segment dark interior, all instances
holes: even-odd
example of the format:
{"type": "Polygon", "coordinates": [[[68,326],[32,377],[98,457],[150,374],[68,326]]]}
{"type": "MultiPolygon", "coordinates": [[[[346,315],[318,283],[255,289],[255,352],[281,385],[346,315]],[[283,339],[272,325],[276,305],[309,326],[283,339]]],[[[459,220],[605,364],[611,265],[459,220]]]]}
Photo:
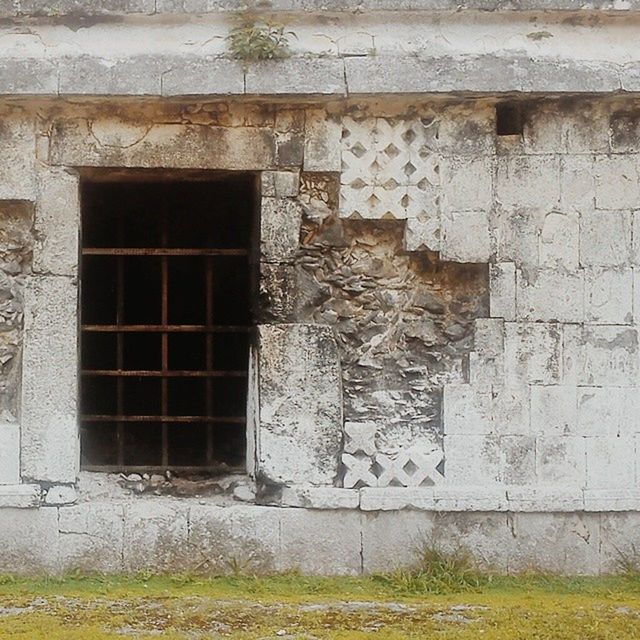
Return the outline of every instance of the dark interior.
{"type": "Polygon", "coordinates": [[[81,333],[81,417],[82,463],[84,468],[110,470],[211,470],[243,467],[245,462],[247,376],[253,282],[250,250],[254,233],[255,183],[251,175],[238,178],[179,181],[154,180],[85,181],[82,188],[81,333]]]}

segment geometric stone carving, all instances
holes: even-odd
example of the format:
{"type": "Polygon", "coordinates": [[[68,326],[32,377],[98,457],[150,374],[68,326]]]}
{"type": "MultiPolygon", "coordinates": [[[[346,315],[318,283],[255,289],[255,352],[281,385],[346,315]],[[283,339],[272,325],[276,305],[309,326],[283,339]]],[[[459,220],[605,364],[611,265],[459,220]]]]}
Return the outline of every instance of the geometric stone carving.
{"type": "Polygon", "coordinates": [[[364,486],[377,486],[377,479],[372,470],[373,460],[367,456],[358,456],[346,453],[342,453],[342,460],[344,473],[343,484],[344,488],[358,488],[364,486]]]}
{"type": "Polygon", "coordinates": [[[377,427],[374,423],[368,422],[346,422],[344,428],[345,436],[344,451],[351,454],[360,453],[371,456],[376,452],[375,437],[377,427]]]}
{"type": "Polygon", "coordinates": [[[439,156],[430,149],[428,143],[431,136],[429,128],[435,126],[433,122],[425,119],[366,118],[359,121],[346,116],[343,120],[341,188],[340,193],[340,217],[383,218],[402,219],[422,217],[426,218],[437,209],[436,200],[439,194],[439,156]]]}
{"type": "Polygon", "coordinates": [[[430,486],[441,483],[444,478],[443,474],[437,469],[443,459],[443,450],[433,450],[426,453],[418,448],[402,449],[396,456],[389,456],[378,453],[375,457],[374,473],[378,476],[378,487],[394,486],[417,487],[426,485],[430,486]]]}

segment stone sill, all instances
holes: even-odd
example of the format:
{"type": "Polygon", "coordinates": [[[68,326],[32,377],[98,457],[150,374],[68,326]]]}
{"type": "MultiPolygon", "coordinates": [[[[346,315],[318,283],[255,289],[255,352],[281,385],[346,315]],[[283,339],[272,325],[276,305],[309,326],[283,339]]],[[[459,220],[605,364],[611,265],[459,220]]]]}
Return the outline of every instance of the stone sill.
{"type": "Polygon", "coordinates": [[[142,15],[232,13],[250,10],[255,13],[274,13],[285,12],[308,13],[346,13],[426,11],[433,12],[454,12],[465,10],[506,13],[539,11],[580,12],[604,11],[614,13],[626,13],[640,10],[640,2],[636,0],[463,0],[273,0],[266,2],[251,0],[126,0],[116,3],[111,0],[59,0],[53,4],[50,0],[16,0],[0,8],[0,18],[23,17],[54,17],[71,16],[75,18],[128,15],[142,15]]]}
{"type": "Polygon", "coordinates": [[[35,508],[40,506],[41,502],[41,489],[39,485],[31,484],[21,484],[19,485],[0,485],[0,508],[35,508]]]}

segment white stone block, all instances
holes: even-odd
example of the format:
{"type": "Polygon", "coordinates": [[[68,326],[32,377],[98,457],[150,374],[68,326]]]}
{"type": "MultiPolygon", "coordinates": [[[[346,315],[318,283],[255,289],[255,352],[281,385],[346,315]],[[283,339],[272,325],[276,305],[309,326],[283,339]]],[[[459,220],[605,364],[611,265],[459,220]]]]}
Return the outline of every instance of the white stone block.
{"type": "Polygon", "coordinates": [[[607,488],[618,487],[633,488],[635,484],[636,450],[636,436],[607,436],[586,438],[587,481],[586,486],[590,488],[607,488]]]}
{"type": "Polygon", "coordinates": [[[383,488],[363,488],[359,491],[361,496],[360,507],[363,511],[392,511],[405,509],[424,510],[430,511],[436,509],[436,503],[434,497],[434,487],[385,487],[383,488]]]}
{"type": "Polygon", "coordinates": [[[439,486],[433,489],[435,508],[438,512],[454,511],[478,511],[487,512],[496,511],[507,511],[506,491],[502,486],[485,486],[479,485],[439,486]]]}
{"type": "Polygon", "coordinates": [[[496,185],[496,200],[505,207],[511,207],[534,208],[540,210],[550,210],[559,205],[560,193],[560,185],[559,160],[557,156],[528,156],[506,155],[498,158],[498,163],[496,185]]]}
{"type": "Polygon", "coordinates": [[[508,383],[502,386],[494,386],[492,392],[493,399],[492,406],[494,428],[496,433],[500,435],[526,435],[530,433],[530,386],[525,384],[512,384],[508,383]]]}
{"type": "Polygon", "coordinates": [[[609,107],[604,105],[602,101],[581,101],[563,115],[563,133],[564,151],[569,154],[568,158],[576,158],[585,157],[576,154],[607,153],[610,149],[610,117],[611,111],[609,107]]]}
{"type": "Polygon", "coordinates": [[[300,232],[303,213],[302,206],[293,199],[263,197],[261,206],[260,229],[261,259],[266,262],[284,262],[291,261],[295,258],[300,242],[300,232]]]}
{"type": "Polygon", "coordinates": [[[546,484],[584,487],[586,479],[586,447],[585,438],[576,436],[545,436],[537,436],[536,443],[536,461],[538,482],[542,485],[546,484]]]}
{"type": "Polygon", "coordinates": [[[502,467],[500,475],[500,479],[504,484],[515,485],[526,485],[528,486],[536,484],[536,466],[535,462],[536,454],[535,437],[528,435],[508,435],[500,437],[499,443],[502,454],[502,467]]]}
{"type": "Polygon", "coordinates": [[[560,385],[542,386],[533,385],[531,389],[531,432],[538,435],[553,435],[557,436],[577,433],[577,395],[578,391],[575,386],[564,386],[560,385]]]}
{"type": "Polygon", "coordinates": [[[492,250],[488,214],[484,212],[475,211],[473,212],[451,212],[442,214],[442,230],[441,259],[461,263],[482,263],[490,261],[492,250]]]}
{"type": "Polygon", "coordinates": [[[427,250],[439,252],[441,249],[441,221],[439,212],[435,211],[427,217],[408,218],[405,223],[404,244],[405,250],[411,252],[416,251],[427,250]]]}
{"type": "Polygon", "coordinates": [[[542,267],[561,268],[572,270],[577,269],[579,262],[579,216],[577,212],[567,212],[553,211],[546,214],[543,221],[539,239],[539,262],[542,267]]]}
{"type": "Polygon", "coordinates": [[[632,211],[632,261],[634,266],[640,266],[640,211],[632,211]]]}
{"type": "Polygon", "coordinates": [[[289,487],[283,487],[280,498],[278,502],[281,506],[286,506],[311,509],[319,509],[323,510],[332,509],[355,509],[359,508],[360,500],[360,491],[352,489],[347,489],[331,487],[316,487],[293,486],[289,487]]]}
{"type": "Polygon", "coordinates": [[[561,206],[563,212],[574,210],[578,212],[590,211],[595,208],[595,188],[594,161],[592,156],[568,155],[561,157],[561,206]]]}
{"type": "Polygon", "coordinates": [[[640,187],[638,175],[637,159],[631,155],[609,155],[607,156],[597,156],[594,167],[596,188],[596,208],[601,209],[608,209],[613,210],[640,207],[640,187]]]}
{"type": "Polygon", "coordinates": [[[583,367],[584,359],[584,351],[583,328],[583,324],[565,324],[561,326],[562,336],[562,380],[563,384],[573,384],[577,385],[583,367]]]}
{"type": "Polygon", "coordinates": [[[518,512],[568,512],[581,511],[584,506],[583,493],[580,487],[550,486],[508,486],[506,490],[509,507],[509,511],[518,512]]]}
{"type": "Polygon", "coordinates": [[[492,395],[490,390],[484,389],[478,389],[470,385],[452,385],[444,386],[443,410],[444,434],[449,435],[477,435],[493,433],[492,415],[492,395]]]}
{"type": "Polygon", "coordinates": [[[54,506],[72,504],[77,501],[77,492],[75,487],[71,485],[55,485],[49,488],[48,488],[44,497],[44,503],[50,506],[54,506]]]}
{"type": "Polygon", "coordinates": [[[7,485],[18,484],[20,481],[20,425],[11,423],[0,423],[0,485],[7,485]]]}
{"type": "Polygon", "coordinates": [[[521,382],[536,384],[555,384],[559,382],[562,374],[562,332],[560,326],[552,323],[514,322],[505,322],[505,374],[510,383],[521,382]]]}
{"type": "Polygon", "coordinates": [[[498,437],[491,435],[444,435],[444,453],[445,457],[444,474],[447,485],[460,485],[485,487],[499,483],[502,466],[502,454],[498,437]]]}
{"type": "Polygon", "coordinates": [[[25,295],[25,332],[23,361],[21,426],[22,430],[21,471],[24,478],[59,483],[75,483],[79,459],[77,414],[77,285],[74,279],[62,276],[42,276],[29,278],[25,295]]]}
{"type": "Polygon", "coordinates": [[[27,116],[3,115],[0,131],[0,156],[3,160],[0,164],[0,200],[35,200],[36,191],[35,176],[36,141],[35,130],[35,120],[27,116]]]}
{"type": "Polygon", "coordinates": [[[585,266],[625,267],[631,265],[631,244],[632,240],[631,219],[631,213],[627,211],[585,211],[580,214],[580,265],[585,266]]]}
{"type": "Polygon", "coordinates": [[[493,184],[494,160],[492,156],[479,156],[475,157],[444,158],[441,165],[443,192],[443,210],[459,212],[464,211],[481,211],[488,210],[493,204],[492,188],[493,184]]]}
{"type": "Polygon", "coordinates": [[[627,327],[590,325],[583,328],[582,332],[583,348],[582,365],[578,372],[579,385],[598,386],[636,386],[638,382],[639,359],[638,340],[638,334],[635,328],[627,327]]]}
{"type": "Polygon", "coordinates": [[[640,431],[640,412],[639,391],[637,387],[579,387],[578,392],[578,434],[586,436],[604,436],[615,437],[619,435],[628,436],[640,431]]]}
{"type": "Polygon", "coordinates": [[[6,485],[0,484],[0,509],[7,508],[32,508],[40,506],[41,498],[41,489],[40,485],[34,484],[26,484],[6,485]]]}
{"type": "Polygon", "coordinates": [[[611,489],[598,489],[588,488],[584,490],[584,511],[605,512],[601,514],[603,518],[607,518],[607,512],[618,511],[640,511],[640,489],[619,487],[611,489]]]}
{"type": "Polygon", "coordinates": [[[474,351],[469,354],[469,377],[471,385],[475,388],[489,388],[494,384],[501,384],[504,379],[504,321],[499,318],[482,318],[475,321],[474,342],[474,351]]]}
{"type": "Polygon", "coordinates": [[[633,320],[633,272],[631,268],[619,268],[594,267],[584,270],[585,278],[584,303],[585,311],[585,319],[587,323],[610,324],[631,324],[633,320]]]}
{"type": "Polygon", "coordinates": [[[582,322],[584,317],[583,301],[584,289],[584,277],[581,271],[573,272],[562,270],[542,269],[538,271],[531,271],[526,274],[518,269],[516,273],[516,309],[518,319],[548,322],[582,322]]]}
{"type": "Polygon", "coordinates": [[[342,384],[337,345],[331,328],[325,325],[263,325],[259,327],[260,412],[257,455],[258,473],[272,482],[290,484],[332,485],[337,478],[339,458],[343,437],[342,384]]]}
{"type": "Polygon", "coordinates": [[[344,428],[345,437],[344,446],[344,452],[351,454],[361,453],[365,455],[372,456],[376,451],[376,447],[375,438],[377,430],[377,425],[372,422],[362,422],[346,421],[344,428]]]}
{"type": "Polygon", "coordinates": [[[311,109],[306,111],[305,132],[304,171],[317,172],[339,172],[341,168],[341,146],[342,126],[336,119],[331,117],[323,109],[311,109]]]}
{"type": "Polygon", "coordinates": [[[58,168],[41,169],[37,172],[37,199],[35,217],[35,231],[36,243],[33,259],[33,268],[35,272],[72,276],[77,275],[78,256],[78,242],[80,227],[79,181],[77,175],[73,175],[62,169],[58,168]]]}
{"type": "Polygon", "coordinates": [[[506,320],[516,320],[516,270],[514,262],[500,262],[495,264],[491,264],[489,268],[490,298],[490,313],[491,317],[503,318],[506,320]]]}
{"type": "Polygon", "coordinates": [[[261,194],[266,197],[285,198],[289,198],[297,196],[299,192],[300,182],[300,171],[265,171],[261,173],[261,194]]]}

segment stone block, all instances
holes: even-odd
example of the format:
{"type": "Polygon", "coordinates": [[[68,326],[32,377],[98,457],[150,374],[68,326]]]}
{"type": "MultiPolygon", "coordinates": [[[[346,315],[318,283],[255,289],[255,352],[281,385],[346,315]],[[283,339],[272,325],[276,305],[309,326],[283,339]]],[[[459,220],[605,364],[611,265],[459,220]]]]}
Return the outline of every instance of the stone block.
{"type": "Polygon", "coordinates": [[[78,497],[75,486],[71,485],[55,485],[48,488],[44,496],[44,505],[51,506],[69,505],[76,502],[78,497]]]}
{"type": "Polygon", "coordinates": [[[78,467],[77,381],[77,283],[71,278],[60,276],[34,276],[29,279],[25,295],[25,321],[22,388],[21,434],[22,438],[21,471],[23,478],[59,483],[75,483],[78,467]]]}
{"type": "Polygon", "coordinates": [[[404,249],[409,252],[426,250],[438,252],[441,250],[441,239],[442,234],[440,214],[436,213],[431,217],[409,218],[405,222],[404,249]]]}
{"type": "Polygon", "coordinates": [[[582,334],[582,360],[578,372],[579,385],[598,386],[635,386],[637,382],[639,358],[637,329],[629,327],[607,326],[592,325],[583,327],[582,334]]]}
{"type": "Polygon", "coordinates": [[[563,126],[567,114],[562,113],[555,104],[551,105],[527,105],[523,126],[522,145],[526,154],[550,154],[562,152],[563,126]]]}
{"type": "Polygon", "coordinates": [[[534,321],[578,323],[584,320],[583,298],[584,294],[584,274],[580,271],[572,272],[563,270],[542,269],[525,274],[519,269],[516,273],[516,310],[518,319],[534,321]],[[554,304],[549,304],[552,299],[554,304]]]}
{"type": "Polygon", "coordinates": [[[377,425],[373,422],[362,422],[346,421],[344,427],[344,433],[345,437],[343,449],[345,453],[354,454],[360,453],[366,455],[371,456],[375,454],[376,448],[375,438],[377,430],[377,425]]]}
{"type": "Polygon", "coordinates": [[[626,436],[606,436],[585,438],[586,444],[586,487],[591,488],[607,488],[618,487],[631,488],[635,487],[636,444],[634,435],[626,436]]]}
{"type": "Polygon", "coordinates": [[[336,342],[331,328],[320,325],[264,325],[259,327],[260,410],[257,459],[259,474],[273,482],[294,484],[333,485],[338,473],[339,456],[342,445],[343,431],[341,370],[336,342]]]}
{"type": "Polygon", "coordinates": [[[0,422],[0,485],[7,485],[18,484],[20,481],[20,428],[18,424],[0,422]]]}
{"type": "Polygon", "coordinates": [[[566,212],[574,210],[580,212],[593,210],[595,206],[595,187],[594,164],[593,156],[567,155],[561,157],[560,181],[561,187],[561,211],[566,212]]]}
{"type": "Polygon", "coordinates": [[[490,387],[494,384],[501,384],[504,379],[504,321],[499,318],[482,318],[475,321],[474,344],[474,351],[469,354],[469,377],[471,385],[477,389],[490,387]]]}
{"type": "Polygon", "coordinates": [[[249,65],[245,73],[245,93],[252,95],[281,95],[296,94],[319,95],[342,95],[346,93],[343,63],[342,59],[325,57],[292,57],[287,59],[259,62],[249,65]]]}
{"type": "MultiPolygon", "coordinates": [[[[59,537],[61,570],[65,572],[88,572],[121,573],[124,569],[123,563],[124,543],[124,510],[121,504],[110,502],[94,502],[59,508],[59,537]]],[[[150,557],[147,561],[151,564],[154,560],[150,557]]]]}
{"type": "Polygon", "coordinates": [[[583,493],[580,488],[568,488],[561,486],[507,486],[508,509],[512,512],[530,512],[534,513],[547,512],[567,512],[582,511],[584,506],[583,493]]]}
{"type": "Polygon", "coordinates": [[[150,125],[144,121],[131,121],[113,117],[95,120],[90,124],[84,119],[57,120],[53,123],[50,147],[50,161],[52,165],[107,167],[154,167],[260,171],[274,168],[276,164],[276,149],[274,132],[260,127],[229,127],[204,125],[158,124],[150,125]]]}
{"type": "Polygon", "coordinates": [[[360,494],[359,490],[330,487],[315,487],[293,486],[291,487],[283,487],[279,499],[277,503],[282,506],[312,509],[328,510],[335,509],[355,509],[359,508],[360,502],[360,494]]]}
{"type": "Polygon", "coordinates": [[[260,262],[260,271],[259,293],[260,299],[259,320],[264,323],[273,323],[291,322],[296,319],[298,300],[298,280],[295,267],[290,264],[260,262]]]}
{"type": "Polygon", "coordinates": [[[490,390],[476,388],[470,385],[461,384],[457,385],[452,384],[444,386],[443,412],[444,434],[449,435],[478,435],[492,433],[494,429],[492,418],[492,395],[490,390]]]}
{"type": "Polygon", "coordinates": [[[601,573],[622,573],[629,565],[633,567],[638,565],[638,551],[640,547],[640,513],[635,509],[627,513],[605,513],[599,514],[600,520],[600,536],[601,540],[600,569],[601,573]]]}
{"type": "Polygon", "coordinates": [[[512,383],[519,382],[525,382],[533,384],[557,384],[560,380],[562,373],[562,332],[560,327],[555,323],[511,322],[505,322],[505,371],[506,379],[512,383]]]}
{"type": "Polygon", "coordinates": [[[433,494],[436,512],[480,511],[482,512],[505,511],[507,507],[506,494],[503,485],[488,486],[476,485],[441,485],[433,488],[433,494]]]}
{"type": "Polygon", "coordinates": [[[189,538],[182,551],[184,560],[191,571],[199,573],[225,573],[239,570],[253,575],[277,571],[280,551],[280,525],[281,509],[268,507],[241,505],[225,507],[204,504],[191,506],[189,516],[189,538]]]}
{"type": "Polygon", "coordinates": [[[277,570],[284,571],[295,569],[303,573],[330,575],[359,575],[362,571],[362,546],[361,542],[362,514],[357,511],[342,511],[338,514],[333,511],[326,511],[302,509],[283,509],[280,516],[281,530],[280,555],[277,570]]]}
{"type": "Polygon", "coordinates": [[[441,258],[444,260],[463,263],[479,263],[488,262],[492,255],[492,246],[487,212],[450,212],[442,215],[442,229],[441,258]]]}
{"type": "Polygon", "coordinates": [[[58,168],[38,171],[37,181],[37,199],[35,217],[35,225],[36,245],[33,258],[33,271],[39,273],[73,276],[77,275],[78,259],[78,240],[80,228],[80,209],[78,176],[58,168]]]}
{"type": "Polygon", "coordinates": [[[0,65],[0,96],[22,96],[45,95],[56,96],[58,92],[58,69],[56,63],[43,57],[15,57],[11,62],[0,65]]]}
{"type": "Polygon", "coordinates": [[[598,209],[618,210],[635,208],[640,206],[640,186],[638,172],[638,163],[636,157],[625,155],[610,155],[606,156],[597,156],[594,166],[595,178],[595,202],[598,209]]]}
{"type": "Polygon", "coordinates": [[[594,489],[586,488],[584,491],[584,511],[600,512],[603,517],[607,514],[601,512],[623,511],[640,511],[640,491],[636,488],[625,488],[618,487],[611,489],[594,489]]]}
{"type": "Polygon", "coordinates": [[[490,311],[491,317],[503,318],[506,320],[516,320],[516,270],[514,262],[500,262],[495,264],[491,264],[489,268],[490,294],[490,311]]]}
{"type": "Polygon", "coordinates": [[[0,573],[38,576],[55,574],[59,573],[58,548],[59,539],[58,528],[58,512],[57,508],[25,509],[17,509],[7,508],[1,510],[2,525],[0,529],[0,573]]]}
{"type": "Polygon", "coordinates": [[[59,67],[59,80],[58,93],[63,96],[161,96],[163,72],[166,68],[167,62],[157,55],[136,55],[124,57],[118,60],[107,59],[89,55],[81,55],[63,60],[59,67]]]}
{"type": "Polygon", "coordinates": [[[534,208],[540,210],[549,210],[559,206],[560,192],[559,161],[557,156],[513,156],[509,155],[498,158],[496,185],[496,199],[503,207],[511,207],[534,208]]]}
{"type": "Polygon", "coordinates": [[[589,323],[622,325],[632,323],[634,318],[633,311],[633,269],[619,267],[615,268],[599,267],[584,269],[585,279],[584,300],[585,320],[589,323]]]}
{"type": "Polygon", "coordinates": [[[541,435],[536,438],[536,462],[538,482],[543,485],[548,484],[579,488],[584,487],[586,479],[586,445],[585,438],[576,436],[557,436],[541,435]]]}
{"type": "Polygon", "coordinates": [[[488,211],[493,203],[492,191],[493,187],[494,159],[490,156],[446,158],[441,163],[443,195],[443,210],[452,212],[473,211],[488,211]]]}
{"type": "Polygon", "coordinates": [[[509,562],[509,571],[517,571],[532,570],[557,572],[570,575],[595,574],[598,570],[600,537],[599,516],[595,514],[565,513],[517,513],[512,516],[512,532],[515,548],[509,562]]]}
{"type": "Polygon", "coordinates": [[[162,73],[161,88],[162,96],[168,97],[187,96],[203,96],[240,95],[244,93],[244,74],[242,62],[219,56],[185,56],[183,57],[176,57],[164,63],[165,69],[162,73]]]}
{"type": "Polygon", "coordinates": [[[262,196],[281,198],[289,198],[297,196],[299,192],[300,182],[300,171],[265,171],[261,173],[261,192],[262,196]]]}
{"type": "Polygon", "coordinates": [[[579,387],[578,392],[578,411],[577,434],[587,436],[613,437],[622,436],[628,436],[640,431],[640,410],[637,387],[612,387],[579,387]]]}
{"type": "Polygon", "coordinates": [[[632,211],[632,259],[633,265],[637,267],[640,266],[640,211],[632,211]]]}
{"type": "Polygon", "coordinates": [[[627,211],[585,211],[581,213],[580,224],[580,266],[626,267],[631,265],[631,246],[632,240],[631,213],[627,211]]]}
{"type": "Polygon", "coordinates": [[[189,546],[188,529],[188,507],[178,501],[162,499],[158,500],[148,500],[126,504],[124,508],[124,536],[123,567],[125,572],[149,571],[160,572],[179,572],[185,570],[185,560],[195,555],[194,549],[189,546]]]}
{"type": "Polygon", "coordinates": [[[537,479],[536,470],[536,454],[535,437],[528,435],[506,435],[500,437],[499,441],[502,454],[502,468],[500,474],[501,482],[508,485],[534,485],[537,479]]]}
{"type": "MultiPolygon", "coordinates": [[[[568,158],[578,160],[581,154],[608,153],[610,149],[610,142],[609,119],[610,107],[604,105],[602,101],[581,100],[581,101],[566,109],[563,115],[563,135],[564,151],[568,158]]],[[[592,161],[594,156],[581,156],[592,161]]]]}
{"type": "Polygon", "coordinates": [[[577,433],[578,420],[577,415],[577,397],[578,391],[575,386],[565,386],[561,385],[541,386],[533,385],[531,389],[531,433],[539,435],[548,435],[559,436],[577,433]]]}
{"type": "Polygon", "coordinates": [[[499,482],[502,466],[502,453],[498,436],[490,435],[444,435],[444,475],[448,485],[456,485],[484,487],[494,485],[499,482]]]}
{"type": "Polygon", "coordinates": [[[405,509],[420,510],[436,510],[436,504],[433,487],[397,487],[387,486],[382,488],[368,487],[360,488],[360,510],[365,511],[397,511],[405,509]]]}
{"type": "MultiPolygon", "coordinates": [[[[0,200],[35,200],[36,191],[35,178],[35,151],[36,143],[34,122],[24,116],[13,116],[3,117],[0,126],[0,155],[2,159],[0,166],[0,200]]],[[[2,82],[0,71],[0,88],[2,82]]]]}
{"type": "Polygon", "coordinates": [[[545,215],[540,233],[539,246],[539,262],[542,267],[571,270],[577,269],[579,264],[579,216],[576,212],[562,213],[557,211],[553,211],[545,215]]]}
{"type": "Polygon", "coordinates": [[[306,111],[305,128],[304,170],[310,172],[339,172],[341,168],[341,146],[342,126],[338,120],[328,115],[326,111],[321,109],[311,109],[306,111]]]}
{"type": "Polygon", "coordinates": [[[263,197],[261,209],[261,260],[265,262],[285,262],[292,261],[296,256],[300,242],[300,234],[303,212],[302,206],[294,200],[288,199],[263,197]]]}
{"type": "Polygon", "coordinates": [[[582,370],[584,362],[583,354],[584,350],[583,328],[583,324],[565,324],[561,326],[562,340],[562,380],[563,384],[573,384],[577,385],[582,374],[582,370]]]}
{"type": "Polygon", "coordinates": [[[525,384],[507,384],[494,386],[492,390],[492,416],[495,432],[500,435],[526,435],[530,433],[530,386],[525,384]]]}
{"type": "Polygon", "coordinates": [[[462,160],[463,157],[471,157],[472,161],[484,156],[484,161],[493,166],[495,150],[495,110],[490,107],[481,108],[459,105],[436,111],[439,118],[429,125],[437,134],[436,147],[449,158],[462,160]]]}
{"type": "Polygon", "coordinates": [[[392,570],[412,566],[418,561],[421,549],[432,540],[434,532],[433,525],[436,515],[430,512],[409,510],[389,512],[377,511],[362,514],[362,553],[363,569],[365,574],[394,571],[392,570]]]}
{"type": "Polygon", "coordinates": [[[0,484],[0,509],[7,508],[32,508],[40,506],[41,500],[41,490],[40,485],[32,484],[22,484],[6,485],[0,484]]]}

